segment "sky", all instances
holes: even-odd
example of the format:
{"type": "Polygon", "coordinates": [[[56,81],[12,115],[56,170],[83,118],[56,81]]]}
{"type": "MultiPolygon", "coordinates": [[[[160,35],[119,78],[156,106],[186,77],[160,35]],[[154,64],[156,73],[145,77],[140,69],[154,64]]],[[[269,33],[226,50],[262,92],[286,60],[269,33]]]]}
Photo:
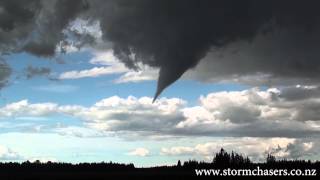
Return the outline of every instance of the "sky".
{"type": "Polygon", "coordinates": [[[51,161],[76,163],[83,162],[110,162],[133,163],[138,166],[168,165],[191,159],[211,161],[215,153],[222,148],[249,156],[253,161],[261,162],[269,152],[278,158],[320,160],[320,132],[320,88],[319,83],[320,67],[318,51],[320,32],[317,2],[304,3],[292,1],[290,7],[276,1],[263,1],[261,5],[251,1],[201,1],[161,1],[153,4],[147,1],[102,1],[98,0],[86,1],[34,0],[28,1],[0,1],[0,161],[51,161]]]}

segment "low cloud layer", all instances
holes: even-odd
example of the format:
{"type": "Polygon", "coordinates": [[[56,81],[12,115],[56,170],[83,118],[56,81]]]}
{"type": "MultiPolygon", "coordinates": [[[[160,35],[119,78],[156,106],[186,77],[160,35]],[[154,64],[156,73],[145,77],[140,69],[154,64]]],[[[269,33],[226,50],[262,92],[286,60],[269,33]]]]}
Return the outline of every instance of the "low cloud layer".
{"type": "Polygon", "coordinates": [[[114,133],[124,137],[130,134],[129,137],[139,136],[143,137],[190,136],[233,137],[288,137],[293,138],[314,137],[318,137],[320,132],[320,120],[317,115],[320,108],[319,99],[318,87],[300,86],[294,86],[281,89],[272,89],[262,90],[255,88],[241,91],[219,92],[215,92],[199,98],[199,104],[195,106],[188,106],[186,101],[176,98],[162,98],[152,104],[152,97],[144,97],[138,98],[131,96],[127,98],[122,98],[115,96],[100,100],[93,105],[88,107],[76,105],[60,105],[53,103],[30,103],[26,100],[8,104],[0,109],[0,115],[1,119],[6,119],[14,117],[31,116],[45,116],[57,114],[66,115],[82,120],[85,126],[102,132],[110,133],[114,133]],[[306,93],[311,96],[305,96],[306,93]]]}

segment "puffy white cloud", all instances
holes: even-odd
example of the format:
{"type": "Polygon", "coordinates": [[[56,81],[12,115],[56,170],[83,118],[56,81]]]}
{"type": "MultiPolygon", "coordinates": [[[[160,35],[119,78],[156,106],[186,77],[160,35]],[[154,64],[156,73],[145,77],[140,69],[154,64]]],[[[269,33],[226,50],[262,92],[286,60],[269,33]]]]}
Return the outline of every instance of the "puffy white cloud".
{"type": "MultiPolygon", "coordinates": [[[[105,133],[115,133],[119,135],[134,137],[140,136],[145,137],[200,136],[241,137],[296,137],[294,138],[313,136],[319,136],[320,131],[319,118],[318,118],[320,102],[316,92],[312,98],[301,95],[306,98],[292,99],[287,92],[306,93],[303,91],[311,91],[309,87],[299,86],[278,89],[273,88],[265,90],[255,88],[241,91],[215,92],[199,98],[199,104],[194,106],[188,106],[186,101],[176,98],[162,98],[153,103],[151,97],[141,97],[139,98],[131,96],[124,98],[114,96],[103,99],[90,106],[86,107],[77,105],[60,105],[53,103],[30,103],[26,100],[12,103],[0,108],[0,119],[7,119],[10,117],[20,117],[47,116],[53,114],[60,114],[70,116],[82,120],[84,125],[88,128],[105,133]]],[[[311,88],[314,92],[314,87],[311,88]]]]}
{"type": "Polygon", "coordinates": [[[185,119],[176,126],[179,129],[178,132],[183,133],[208,135],[219,136],[248,136],[275,137],[279,136],[284,137],[295,137],[302,136],[319,134],[319,126],[315,126],[314,122],[320,120],[316,115],[319,110],[319,101],[315,98],[303,98],[299,100],[293,100],[285,98],[289,89],[299,89],[310,91],[306,88],[296,87],[288,87],[281,89],[277,89],[273,88],[265,90],[261,90],[256,88],[240,91],[219,92],[211,93],[206,96],[200,97],[200,106],[196,107],[189,107],[183,109],[185,119]]]}
{"type": "Polygon", "coordinates": [[[235,123],[250,123],[259,119],[259,117],[262,117],[261,112],[262,114],[261,108],[268,105],[268,103],[272,101],[272,97],[273,93],[271,90],[265,91],[261,91],[258,89],[252,89],[248,90],[240,91],[220,92],[208,94],[206,97],[200,97],[200,102],[203,107],[212,112],[215,112],[215,117],[224,121],[228,120],[235,123]]]}
{"type": "Polygon", "coordinates": [[[17,102],[16,102],[9,104],[8,104],[0,109],[0,118],[3,117],[22,116],[26,115],[33,116],[38,116],[47,115],[56,111],[58,105],[54,103],[41,103],[31,104],[27,101],[29,100],[22,100],[17,102]]]}
{"type": "Polygon", "coordinates": [[[149,155],[150,153],[148,149],[144,148],[137,148],[132,151],[128,153],[128,155],[137,156],[139,156],[144,157],[149,155]]]}
{"type": "MultiPolygon", "coordinates": [[[[184,118],[186,119],[182,121],[177,124],[176,127],[179,128],[191,127],[196,125],[198,124],[217,125],[217,126],[222,123],[219,119],[216,119],[215,114],[220,112],[213,112],[213,113],[203,107],[199,106],[194,106],[196,107],[185,108],[182,110],[184,118]]],[[[225,125],[227,124],[226,122],[225,125]]]]}
{"type": "Polygon", "coordinates": [[[172,129],[179,120],[183,118],[180,109],[185,105],[185,101],[175,98],[168,99],[164,98],[161,99],[155,103],[152,103],[152,98],[148,97],[134,98],[136,97],[130,96],[125,99],[115,96],[108,98],[104,99],[98,102],[92,107],[88,108],[84,111],[76,113],[76,116],[84,118],[89,126],[102,130],[111,131],[144,131],[148,132],[153,131],[163,131],[172,129]]]}
{"type": "Polygon", "coordinates": [[[20,154],[5,146],[0,145],[0,160],[9,161],[18,160],[22,160],[23,158],[20,154]]]}
{"type": "Polygon", "coordinates": [[[211,93],[206,96],[201,96],[200,99],[201,108],[199,108],[199,112],[210,112],[212,116],[209,115],[207,119],[213,119],[225,121],[229,121],[233,123],[251,123],[262,120],[269,121],[293,120],[298,121],[316,121],[320,119],[314,115],[318,112],[319,102],[319,95],[310,99],[309,97],[298,99],[290,99],[289,96],[292,96],[292,91],[296,91],[296,97],[300,93],[304,94],[311,89],[298,86],[296,87],[288,87],[281,89],[275,89],[273,88],[265,90],[261,90],[257,88],[247,90],[211,93]]]}

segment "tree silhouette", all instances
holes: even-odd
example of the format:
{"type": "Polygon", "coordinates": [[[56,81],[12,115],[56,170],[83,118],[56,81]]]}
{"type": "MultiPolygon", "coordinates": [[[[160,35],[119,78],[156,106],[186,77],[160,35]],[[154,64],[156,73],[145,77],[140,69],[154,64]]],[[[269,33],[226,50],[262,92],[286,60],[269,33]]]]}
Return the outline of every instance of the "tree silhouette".
{"type": "Polygon", "coordinates": [[[178,160],[177,167],[181,167],[181,162],[182,161],[178,160]]]}
{"type": "Polygon", "coordinates": [[[266,163],[268,164],[272,164],[276,162],[276,157],[269,153],[268,155],[267,153],[266,163]]]}
{"type": "Polygon", "coordinates": [[[215,154],[212,161],[210,162],[191,160],[182,163],[179,159],[176,165],[172,166],[159,166],[148,168],[137,168],[132,164],[123,164],[111,162],[91,163],[83,163],[75,164],[59,162],[54,162],[48,161],[47,163],[43,163],[38,160],[34,162],[27,161],[22,163],[12,162],[0,163],[0,180],[13,179],[69,179],[105,179],[108,177],[130,177],[155,176],[156,178],[177,177],[182,177],[195,176],[194,170],[202,168],[211,169],[223,169],[227,168],[238,169],[252,169],[258,166],[263,169],[298,169],[302,170],[307,169],[316,169],[319,173],[320,169],[320,162],[316,161],[316,162],[301,160],[288,160],[286,159],[278,160],[272,154],[268,154],[264,163],[254,163],[246,156],[244,156],[233,151],[229,153],[222,148],[215,154]]]}

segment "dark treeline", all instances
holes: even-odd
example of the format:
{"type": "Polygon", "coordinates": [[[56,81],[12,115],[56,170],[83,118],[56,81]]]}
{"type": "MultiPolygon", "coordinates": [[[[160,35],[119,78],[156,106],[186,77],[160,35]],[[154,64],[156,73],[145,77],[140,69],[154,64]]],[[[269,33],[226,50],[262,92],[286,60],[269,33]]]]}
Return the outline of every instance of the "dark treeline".
{"type": "Polygon", "coordinates": [[[225,169],[229,168],[234,169],[253,169],[258,166],[262,169],[288,169],[286,170],[298,169],[302,170],[309,169],[315,169],[320,173],[320,162],[315,160],[315,162],[303,160],[285,160],[287,159],[278,160],[271,154],[267,155],[265,162],[261,163],[254,163],[249,158],[235,152],[229,153],[222,149],[216,154],[211,162],[191,160],[183,162],[183,163],[179,160],[176,165],[168,166],[161,166],[146,168],[138,168],[133,165],[135,164],[123,164],[111,162],[91,163],[82,163],[76,164],[57,162],[52,162],[42,163],[39,161],[31,162],[27,161],[22,163],[12,162],[0,163],[0,179],[28,179],[32,180],[37,179],[104,179],[107,177],[138,177],[147,176],[157,178],[155,179],[166,177],[177,177],[196,176],[195,169],[225,169]]]}
{"type": "Polygon", "coordinates": [[[264,169],[303,169],[301,170],[312,168],[316,169],[320,169],[320,161],[315,161],[313,162],[309,160],[289,160],[285,159],[277,160],[276,157],[271,154],[267,154],[265,162],[256,163],[251,161],[249,158],[235,152],[228,153],[223,149],[221,149],[220,152],[216,153],[214,157],[212,162],[207,162],[201,161],[191,160],[184,162],[182,167],[186,169],[205,168],[224,169],[228,168],[237,169],[253,169],[258,166],[264,169]]]}
{"type": "Polygon", "coordinates": [[[25,161],[27,162],[19,163],[14,162],[4,163],[0,163],[0,173],[14,171],[12,172],[21,171],[62,171],[60,170],[67,171],[75,171],[73,172],[80,171],[99,171],[103,172],[108,171],[112,171],[120,169],[124,171],[129,170],[131,170],[135,168],[133,164],[123,164],[111,162],[91,163],[82,163],[76,164],[57,162],[51,162],[49,161],[45,163],[42,163],[38,160],[34,162],[25,161]]]}

